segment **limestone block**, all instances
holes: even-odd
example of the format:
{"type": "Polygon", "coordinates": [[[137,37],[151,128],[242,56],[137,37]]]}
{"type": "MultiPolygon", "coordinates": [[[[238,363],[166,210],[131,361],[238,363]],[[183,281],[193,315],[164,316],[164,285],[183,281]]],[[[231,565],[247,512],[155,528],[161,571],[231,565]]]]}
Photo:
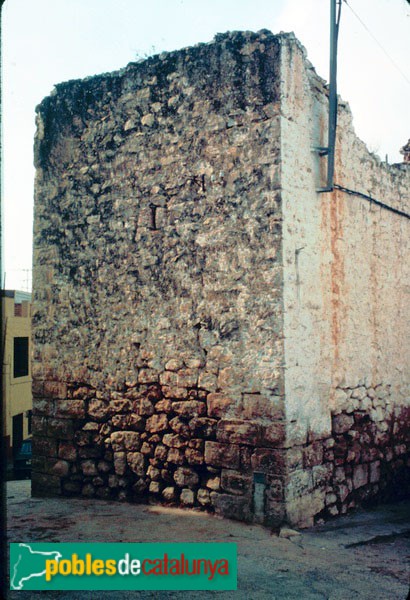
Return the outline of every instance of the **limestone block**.
{"type": "Polygon", "coordinates": [[[154,453],[154,457],[159,460],[161,461],[165,461],[167,457],[168,453],[168,448],[164,445],[160,444],[155,447],[154,453]]]}
{"type": "Polygon", "coordinates": [[[332,421],[332,427],[333,431],[337,434],[341,434],[346,432],[353,426],[354,422],[354,417],[350,415],[344,414],[333,416],[332,421]]]}
{"type": "Polygon", "coordinates": [[[58,452],[58,454],[59,458],[64,459],[70,461],[75,461],[77,457],[77,449],[72,443],[63,441],[59,443],[58,452]]]}
{"type": "MultiPolygon", "coordinates": [[[[179,386],[178,385],[178,374],[174,370],[170,371],[166,371],[160,374],[159,379],[162,386],[175,387],[179,386]]],[[[185,386],[180,386],[183,387],[185,386]]]]}
{"type": "MultiPolygon", "coordinates": [[[[85,404],[84,400],[73,400],[69,399],[67,400],[60,400],[56,401],[55,408],[55,417],[62,417],[85,418],[85,404]]],[[[88,413],[92,416],[90,412],[88,413]]]]}
{"type": "Polygon", "coordinates": [[[58,460],[54,465],[51,470],[51,474],[61,477],[65,477],[68,475],[70,468],[70,463],[64,460],[58,460]]]}
{"type": "Polygon", "coordinates": [[[322,464],[323,460],[323,444],[320,442],[315,442],[311,444],[304,448],[303,453],[303,463],[305,468],[309,468],[318,465],[322,464]]]}
{"type": "Polygon", "coordinates": [[[150,113],[145,115],[141,118],[141,124],[144,126],[150,127],[154,125],[155,121],[155,118],[153,114],[150,113]]]}
{"type": "Polygon", "coordinates": [[[371,463],[370,464],[370,475],[369,479],[370,483],[378,483],[380,479],[380,466],[381,464],[379,460],[371,463]]]}
{"type": "MultiPolygon", "coordinates": [[[[147,399],[154,403],[154,404],[161,400],[163,397],[161,386],[158,384],[151,384],[145,394],[147,399]]],[[[156,365],[156,361],[152,361],[150,362],[155,362],[156,365]]]]}
{"type": "Polygon", "coordinates": [[[53,416],[55,413],[55,401],[50,399],[41,399],[33,398],[33,415],[38,415],[53,416]]]}
{"type": "Polygon", "coordinates": [[[218,441],[234,444],[244,444],[254,446],[258,445],[260,443],[261,435],[261,428],[259,424],[237,419],[231,420],[222,419],[218,423],[216,436],[218,441]]]}
{"type": "Polygon", "coordinates": [[[183,505],[187,506],[191,506],[194,504],[195,500],[195,495],[194,493],[191,489],[187,488],[183,488],[180,495],[180,500],[183,505]]]}
{"type": "Polygon", "coordinates": [[[280,475],[284,475],[287,469],[288,455],[285,450],[281,450],[262,448],[256,448],[251,457],[251,465],[253,470],[258,472],[269,473],[280,475]]]}
{"type": "Polygon", "coordinates": [[[81,469],[85,476],[86,477],[91,477],[95,475],[98,475],[97,467],[95,465],[95,461],[91,460],[85,460],[81,462],[81,469]]]}
{"type": "Polygon", "coordinates": [[[369,469],[367,464],[361,464],[354,467],[353,474],[353,485],[354,489],[360,488],[368,483],[368,478],[369,472],[368,474],[369,469]]]}
{"type": "Polygon", "coordinates": [[[209,439],[215,438],[216,432],[217,420],[205,417],[200,417],[189,420],[189,426],[192,436],[200,436],[209,439]]]}
{"type": "Polygon", "coordinates": [[[179,417],[175,417],[169,421],[169,425],[172,430],[176,433],[183,437],[188,438],[190,437],[191,433],[191,431],[188,424],[179,417]]]}
{"type": "Polygon", "coordinates": [[[385,412],[381,406],[377,406],[377,408],[372,410],[370,410],[370,418],[375,422],[380,422],[384,421],[385,417],[385,412]]]}
{"type": "Polygon", "coordinates": [[[172,501],[175,499],[176,495],[175,491],[175,487],[171,486],[170,486],[163,488],[162,495],[165,501],[172,501]]]}
{"type": "Polygon", "coordinates": [[[112,467],[110,463],[105,460],[100,460],[97,464],[97,468],[100,473],[109,473],[112,467]]]}
{"type": "Polygon", "coordinates": [[[146,398],[141,398],[138,400],[134,401],[133,405],[133,409],[137,415],[144,416],[151,416],[154,414],[155,410],[154,406],[152,402],[146,398]]]}
{"type": "Polygon", "coordinates": [[[217,377],[214,373],[207,371],[200,371],[198,379],[198,387],[203,389],[209,392],[215,392],[217,385],[217,377]]]}
{"type": "Polygon", "coordinates": [[[286,503],[286,513],[288,522],[292,525],[302,528],[314,526],[314,516],[323,510],[325,503],[325,492],[319,489],[306,494],[301,497],[286,503]]]}
{"type": "Polygon", "coordinates": [[[237,469],[239,466],[240,459],[239,450],[239,446],[230,444],[223,444],[218,442],[206,441],[205,444],[205,460],[206,464],[217,467],[223,467],[237,469]]]}
{"type": "Polygon", "coordinates": [[[154,494],[159,494],[161,491],[161,483],[157,481],[151,481],[149,484],[149,493],[154,494]]]}
{"type": "Polygon", "coordinates": [[[125,413],[129,412],[131,409],[131,401],[125,398],[119,398],[117,399],[112,399],[110,402],[110,406],[112,414],[116,414],[125,413]]]}
{"type": "Polygon", "coordinates": [[[170,398],[175,400],[179,399],[180,400],[186,399],[188,396],[188,392],[187,388],[183,388],[174,386],[163,386],[162,389],[163,393],[166,398],[170,398]]]}
{"type": "Polygon", "coordinates": [[[323,465],[317,465],[312,468],[312,475],[313,483],[314,487],[318,487],[326,485],[330,481],[332,477],[334,466],[333,468],[333,464],[327,464],[323,465]]]}
{"type": "Polygon", "coordinates": [[[131,470],[139,476],[142,477],[145,473],[145,459],[143,454],[139,452],[127,452],[127,462],[131,470]]]}
{"type": "Polygon", "coordinates": [[[180,487],[190,487],[194,486],[199,483],[199,478],[197,473],[192,469],[184,467],[179,467],[174,474],[174,480],[176,484],[180,487]]]}
{"type": "Polygon", "coordinates": [[[239,471],[228,469],[222,469],[221,476],[221,488],[225,491],[232,494],[237,495],[242,495],[251,492],[252,488],[252,477],[245,475],[239,471]]]}
{"type": "Polygon", "coordinates": [[[277,421],[263,428],[262,433],[262,445],[271,446],[282,446],[286,439],[286,426],[285,422],[281,421],[277,421]]]}
{"type": "Polygon", "coordinates": [[[172,403],[172,408],[177,414],[187,418],[192,418],[199,417],[205,415],[206,411],[206,406],[204,402],[192,400],[191,401],[187,400],[189,401],[175,402],[172,403]]]}
{"type": "Polygon", "coordinates": [[[305,470],[298,470],[292,472],[288,474],[288,478],[286,486],[286,498],[290,500],[301,497],[307,495],[312,491],[313,485],[312,475],[311,471],[305,470]]]}
{"type": "Polygon", "coordinates": [[[126,453],[121,451],[117,452],[114,452],[114,460],[113,458],[114,465],[114,469],[116,474],[121,476],[125,474],[127,465],[126,458],[126,453]]]}
{"type": "Polygon", "coordinates": [[[283,398],[279,396],[273,397],[267,397],[260,394],[244,394],[243,399],[243,418],[248,420],[259,419],[277,420],[282,418],[284,414],[284,405],[283,398]]]}
{"type": "Polygon", "coordinates": [[[220,477],[218,476],[212,477],[212,476],[208,478],[207,477],[206,484],[205,482],[206,487],[213,491],[218,491],[220,488],[220,477]]]}
{"type": "Polygon", "coordinates": [[[88,412],[87,410],[89,416],[97,421],[102,421],[106,419],[110,416],[111,412],[110,406],[108,402],[103,400],[93,399],[89,401],[88,408],[88,412]]]}
{"type": "MultiPolygon", "coordinates": [[[[168,360],[165,365],[165,369],[169,371],[178,371],[178,370],[183,368],[184,366],[184,361],[179,358],[173,358],[169,360],[168,360]]],[[[176,378],[175,381],[176,383],[176,378]]],[[[162,379],[161,382],[162,384],[162,379]]]]}
{"type": "Polygon", "coordinates": [[[236,405],[236,401],[220,393],[210,393],[207,397],[208,416],[216,418],[222,418],[227,415],[231,408],[236,405]]]}
{"type": "Polygon", "coordinates": [[[363,386],[359,386],[361,387],[355,388],[352,392],[352,398],[355,398],[359,400],[363,400],[367,395],[367,391],[365,387],[363,386]]]}
{"type": "Polygon", "coordinates": [[[168,419],[167,414],[161,413],[159,414],[155,414],[148,418],[146,424],[146,430],[152,433],[155,433],[168,430],[168,419]]]}
{"type": "Polygon", "coordinates": [[[138,431],[140,432],[145,430],[145,428],[146,420],[142,417],[138,415],[134,414],[128,414],[126,420],[127,428],[132,429],[130,430],[138,431]]]}
{"type": "Polygon", "coordinates": [[[198,369],[180,369],[177,374],[177,387],[185,387],[189,388],[197,386],[198,381],[198,369]]]}
{"type": "Polygon", "coordinates": [[[328,506],[336,503],[337,502],[337,498],[336,494],[332,493],[328,493],[330,494],[326,494],[325,499],[325,504],[328,508],[328,506]]]}
{"type": "Polygon", "coordinates": [[[171,447],[168,452],[167,459],[168,462],[173,464],[182,465],[184,464],[185,460],[184,453],[181,449],[177,448],[173,448],[171,447]]]}
{"type": "Polygon", "coordinates": [[[199,504],[203,506],[206,506],[210,504],[210,491],[204,488],[200,488],[197,493],[197,499],[199,504]]]}
{"type": "Polygon", "coordinates": [[[111,422],[113,426],[117,429],[124,429],[122,430],[128,429],[128,415],[113,415],[112,419],[111,417],[111,422]]]}
{"type": "Polygon", "coordinates": [[[147,490],[148,486],[147,480],[143,478],[140,478],[132,487],[133,492],[139,495],[143,494],[147,490]]]}
{"type": "Polygon", "coordinates": [[[38,456],[57,457],[58,453],[58,444],[56,440],[49,438],[37,437],[33,439],[33,456],[38,456]]]}
{"type": "Polygon", "coordinates": [[[93,497],[95,494],[95,490],[94,486],[90,483],[86,483],[82,488],[81,492],[82,496],[89,497],[93,497]]]}
{"type": "Polygon", "coordinates": [[[64,481],[62,484],[62,489],[64,493],[69,495],[74,494],[80,494],[82,486],[81,482],[77,481],[64,481]]]}
{"type": "Polygon", "coordinates": [[[334,404],[335,412],[339,413],[347,409],[348,401],[349,396],[345,390],[338,388],[337,388],[334,393],[334,404]]]}
{"type": "MultiPolygon", "coordinates": [[[[147,475],[151,480],[156,481],[162,480],[161,479],[161,471],[155,467],[151,465],[150,464],[147,470],[147,475]]],[[[143,474],[142,472],[141,475],[143,474]]]]}
{"type": "Polygon", "coordinates": [[[158,402],[155,406],[155,411],[160,412],[168,414],[172,412],[172,402],[168,399],[163,399],[158,402]]]}
{"type": "Polygon", "coordinates": [[[131,451],[135,451],[140,449],[141,443],[141,434],[137,432],[131,431],[117,431],[119,432],[114,432],[110,435],[111,445],[114,451],[126,450],[131,451]]]}
{"type": "Polygon", "coordinates": [[[156,370],[147,368],[144,368],[139,371],[138,377],[138,381],[140,384],[144,384],[155,383],[159,381],[159,374],[156,370]]]}
{"type": "Polygon", "coordinates": [[[43,387],[44,393],[44,397],[47,398],[59,399],[63,399],[67,398],[67,388],[66,384],[56,381],[45,381],[43,387]]]}
{"type": "Polygon", "coordinates": [[[70,419],[52,419],[48,419],[46,432],[48,436],[60,439],[64,439],[71,440],[74,434],[74,422],[70,419]]]}
{"type": "Polygon", "coordinates": [[[192,448],[187,448],[185,451],[185,457],[188,464],[193,465],[202,465],[204,462],[204,455],[202,451],[192,448]]]}
{"type": "Polygon", "coordinates": [[[171,447],[181,448],[187,445],[187,441],[177,434],[165,434],[162,441],[164,445],[171,447]]]}
{"type": "Polygon", "coordinates": [[[333,505],[328,506],[327,509],[328,514],[333,517],[338,515],[339,514],[339,510],[337,506],[333,504],[333,505]]]}

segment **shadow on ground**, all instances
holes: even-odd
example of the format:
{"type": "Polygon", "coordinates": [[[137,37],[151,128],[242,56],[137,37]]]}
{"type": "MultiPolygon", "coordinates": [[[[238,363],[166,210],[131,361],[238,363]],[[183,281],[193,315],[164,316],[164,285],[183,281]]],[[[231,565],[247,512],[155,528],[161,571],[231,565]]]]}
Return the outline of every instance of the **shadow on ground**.
{"type": "Polygon", "coordinates": [[[222,595],[225,599],[314,600],[406,600],[408,592],[410,540],[409,512],[410,504],[405,502],[383,506],[337,519],[314,529],[302,530],[301,535],[283,538],[260,526],[240,523],[189,510],[88,499],[48,498],[30,498],[30,481],[15,481],[7,483],[8,527],[8,542],[235,542],[238,549],[238,590],[230,592],[84,592],[39,592],[9,591],[8,600],[26,600],[45,595],[49,599],[69,600],[120,599],[191,599],[200,600],[222,595]]]}

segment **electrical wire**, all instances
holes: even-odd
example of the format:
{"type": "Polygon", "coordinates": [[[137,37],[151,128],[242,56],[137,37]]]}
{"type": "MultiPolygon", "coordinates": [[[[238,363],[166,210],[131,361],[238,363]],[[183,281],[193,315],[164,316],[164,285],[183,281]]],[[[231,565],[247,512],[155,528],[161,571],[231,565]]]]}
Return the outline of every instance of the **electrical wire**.
{"type": "Polygon", "coordinates": [[[361,24],[380,48],[388,59],[401,75],[410,86],[410,80],[395,61],[389,54],[361,18],[354,10],[350,5],[347,0],[343,0],[361,24]]]}
{"type": "Polygon", "coordinates": [[[371,203],[406,218],[410,220],[410,214],[395,208],[384,203],[364,193],[353,190],[337,184],[335,183],[333,187],[337,190],[339,190],[350,195],[354,195],[362,198],[367,200],[371,203]]]}

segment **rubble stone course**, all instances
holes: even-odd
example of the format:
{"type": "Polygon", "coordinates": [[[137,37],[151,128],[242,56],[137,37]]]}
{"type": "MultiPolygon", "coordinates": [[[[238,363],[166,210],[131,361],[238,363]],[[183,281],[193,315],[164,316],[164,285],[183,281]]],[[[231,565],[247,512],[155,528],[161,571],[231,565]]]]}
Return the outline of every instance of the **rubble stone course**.
{"type": "MultiPolygon", "coordinates": [[[[289,372],[286,344],[284,290],[291,280],[284,268],[284,224],[282,191],[283,161],[284,48],[304,55],[294,36],[263,31],[218,35],[212,43],[155,56],[114,73],[61,84],[38,108],[35,148],[36,182],[34,243],[33,486],[34,494],[63,494],[141,502],[147,499],[209,510],[228,517],[277,525],[285,520],[304,526],[318,519],[344,513],[357,504],[402,491],[406,447],[404,402],[397,403],[390,380],[347,387],[331,383],[324,393],[323,426],[311,426],[305,416],[298,423],[290,410],[293,394],[286,389],[289,372]],[[256,508],[258,486],[263,486],[263,515],[256,508]]],[[[313,74],[316,94],[325,96],[325,85],[313,74]]]]}

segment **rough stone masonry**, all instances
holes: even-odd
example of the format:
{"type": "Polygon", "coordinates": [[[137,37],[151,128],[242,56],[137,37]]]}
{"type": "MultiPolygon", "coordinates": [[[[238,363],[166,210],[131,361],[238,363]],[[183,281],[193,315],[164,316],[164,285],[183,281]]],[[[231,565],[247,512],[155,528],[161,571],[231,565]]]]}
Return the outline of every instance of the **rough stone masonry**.
{"type": "MultiPolygon", "coordinates": [[[[138,501],[151,500],[206,509],[229,517],[276,526],[285,521],[304,527],[319,518],[342,514],[359,503],[405,494],[406,453],[405,419],[409,412],[409,286],[409,220],[362,198],[338,191],[320,195],[326,161],[314,148],[326,145],[328,89],[307,60],[303,48],[293,35],[262,31],[219,34],[213,42],[149,58],[117,72],[60,84],[37,108],[34,279],[34,433],[33,492],[138,501]]],[[[410,165],[383,165],[354,134],[349,107],[340,100],[336,158],[336,183],[379,199],[388,206],[409,212],[410,165]]]]}

